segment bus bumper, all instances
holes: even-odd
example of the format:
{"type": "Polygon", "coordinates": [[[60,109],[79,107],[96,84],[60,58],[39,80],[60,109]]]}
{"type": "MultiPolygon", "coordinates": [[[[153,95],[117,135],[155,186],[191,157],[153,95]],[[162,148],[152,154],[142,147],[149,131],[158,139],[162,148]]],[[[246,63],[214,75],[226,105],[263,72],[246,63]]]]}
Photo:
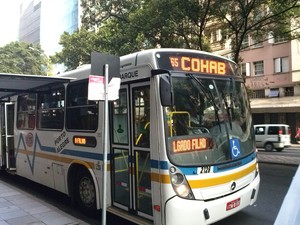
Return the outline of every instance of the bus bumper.
{"type": "Polygon", "coordinates": [[[237,192],[225,197],[214,200],[209,201],[191,200],[183,199],[177,196],[172,198],[167,201],[165,209],[165,225],[180,225],[184,224],[189,225],[210,224],[225,218],[241,210],[246,207],[255,203],[259,190],[260,176],[258,175],[249,185],[242,189],[237,192]],[[228,207],[232,209],[227,209],[229,204],[238,200],[239,205],[235,207],[228,207]]]}

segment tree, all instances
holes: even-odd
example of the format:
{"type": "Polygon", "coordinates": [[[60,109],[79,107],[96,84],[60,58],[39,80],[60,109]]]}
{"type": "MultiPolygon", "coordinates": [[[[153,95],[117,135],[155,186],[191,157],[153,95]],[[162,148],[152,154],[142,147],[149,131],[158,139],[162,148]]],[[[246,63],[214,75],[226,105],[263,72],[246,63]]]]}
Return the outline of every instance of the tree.
{"type": "Polygon", "coordinates": [[[129,52],[125,52],[123,48],[118,48],[123,53],[127,53],[142,49],[160,47],[174,47],[200,49],[205,50],[209,50],[206,39],[203,34],[206,23],[209,18],[209,11],[212,0],[190,0],[186,1],[178,0],[151,0],[147,1],[137,0],[114,0],[106,1],[96,0],[92,1],[82,0],[83,14],[82,21],[85,28],[89,30],[93,30],[97,29],[106,31],[107,35],[111,29],[116,38],[111,35],[109,36],[116,41],[112,43],[107,42],[107,47],[114,48],[114,44],[119,42],[123,44],[129,52]]]}
{"type": "Polygon", "coordinates": [[[99,41],[100,41],[97,37],[97,33],[88,31],[84,29],[80,29],[82,30],[77,31],[72,34],[65,32],[61,36],[59,44],[63,46],[62,52],[57,53],[50,59],[55,63],[62,63],[66,66],[68,70],[74,69],[81,65],[90,63],[91,52],[96,51],[101,51],[99,41]]]}
{"type": "Polygon", "coordinates": [[[44,53],[40,46],[40,45],[29,44],[24,42],[12,42],[0,48],[0,72],[5,73],[23,74],[42,75],[47,75],[51,72],[52,66],[48,58],[44,53]]]}
{"type": "Polygon", "coordinates": [[[260,38],[268,32],[278,35],[282,34],[288,30],[290,19],[298,15],[295,9],[299,6],[298,0],[189,0],[150,0],[146,1],[142,0],[109,0],[105,1],[99,0],[81,0],[83,11],[82,22],[83,28],[77,32],[71,35],[65,33],[62,37],[60,44],[63,46],[63,51],[55,55],[56,62],[63,63],[70,69],[74,69],[81,64],[90,62],[90,52],[95,51],[99,51],[118,55],[122,55],[145,49],[163,47],[200,49],[206,51],[210,51],[210,45],[209,41],[210,37],[205,35],[206,28],[208,23],[217,22],[222,30],[222,37],[230,37],[234,61],[239,62],[239,53],[243,47],[242,44],[245,38],[249,35],[255,35],[260,38]],[[281,29],[275,29],[279,27],[280,25],[281,29]]]}
{"type": "Polygon", "coordinates": [[[263,41],[265,36],[269,33],[273,33],[273,35],[286,35],[287,29],[290,31],[290,24],[293,19],[299,18],[299,0],[224,0],[215,0],[212,6],[212,13],[217,22],[224,25],[222,28],[223,36],[227,36],[231,39],[231,43],[234,61],[239,62],[240,60],[239,54],[243,47],[243,41],[250,35],[255,38],[255,37],[263,41]]]}

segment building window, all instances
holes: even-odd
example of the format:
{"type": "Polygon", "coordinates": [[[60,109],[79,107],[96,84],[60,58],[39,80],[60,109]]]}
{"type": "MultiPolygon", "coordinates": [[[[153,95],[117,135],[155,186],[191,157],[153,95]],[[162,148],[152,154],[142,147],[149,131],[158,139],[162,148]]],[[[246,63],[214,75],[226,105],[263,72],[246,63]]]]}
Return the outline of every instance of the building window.
{"type": "Polygon", "coordinates": [[[221,29],[218,29],[214,31],[211,33],[211,38],[210,42],[213,43],[221,41],[222,39],[221,29]]]}
{"type": "Polygon", "coordinates": [[[289,61],[288,57],[283,57],[279,58],[275,58],[274,61],[274,72],[277,73],[281,73],[288,72],[289,70],[289,61]]]}
{"type": "Polygon", "coordinates": [[[252,98],[265,98],[265,91],[263,90],[254,90],[252,96],[252,98]]]}
{"type": "Polygon", "coordinates": [[[256,36],[252,36],[252,46],[255,48],[262,47],[263,45],[263,37],[260,35],[254,35],[256,36]]]}
{"type": "Polygon", "coordinates": [[[250,63],[242,63],[240,69],[241,67],[241,73],[243,77],[247,76],[245,77],[250,76],[250,63]]]}
{"type": "Polygon", "coordinates": [[[285,96],[294,96],[294,87],[286,87],[285,90],[285,96]]]}
{"type": "Polygon", "coordinates": [[[244,49],[249,47],[249,38],[247,34],[243,39],[241,47],[241,49],[244,49]]]}
{"type": "Polygon", "coordinates": [[[289,36],[275,36],[274,39],[274,43],[280,43],[289,41],[289,36]]]}
{"type": "Polygon", "coordinates": [[[275,89],[270,89],[269,96],[270,97],[279,97],[279,89],[277,88],[273,88],[275,89]]]}
{"type": "Polygon", "coordinates": [[[253,63],[254,67],[254,75],[256,76],[265,74],[264,73],[264,62],[262,61],[258,61],[253,63]]]}

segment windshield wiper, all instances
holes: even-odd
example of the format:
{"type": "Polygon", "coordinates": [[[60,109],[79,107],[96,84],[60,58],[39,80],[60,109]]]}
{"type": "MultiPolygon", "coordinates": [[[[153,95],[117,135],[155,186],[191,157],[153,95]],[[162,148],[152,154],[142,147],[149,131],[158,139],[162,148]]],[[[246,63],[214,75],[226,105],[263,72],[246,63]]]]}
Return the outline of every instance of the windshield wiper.
{"type": "Polygon", "coordinates": [[[229,106],[226,97],[225,99],[225,95],[223,91],[224,90],[221,90],[222,98],[224,102],[226,110],[228,116],[228,120],[230,125],[231,131],[232,129],[232,116],[230,111],[232,108],[233,103],[232,100],[232,96],[230,96],[231,106],[229,106]]]}
{"type": "Polygon", "coordinates": [[[202,82],[202,81],[199,80],[192,75],[187,73],[186,76],[187,76],[193,81],[197,84],[199,84],[195,87],[199,87],[201,91],[210,102],[213,106],[214,107],[215,115],[217,119],[220,130],[221,133],[221,130],[220,119],[218,114],[219,108],[216,103],[214,99],[214,97],[210,90],[206,87],[205,86],[202,82]]]}

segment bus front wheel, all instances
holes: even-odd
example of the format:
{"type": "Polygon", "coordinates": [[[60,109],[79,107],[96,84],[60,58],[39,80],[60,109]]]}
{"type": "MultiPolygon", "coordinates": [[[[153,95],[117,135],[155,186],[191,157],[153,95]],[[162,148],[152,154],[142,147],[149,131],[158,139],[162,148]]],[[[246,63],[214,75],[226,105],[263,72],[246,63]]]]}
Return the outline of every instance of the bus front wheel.
{"type": "Polygon", "coordinates": [[[88,171],[86,170],[79,170],[77,176],[76,175],[75,195],[76,202],[77,204],[80,208],[82,210],[87,214],[91,215],[95,213],[96,211],[96,199],[95,186],[92,177],[88,171]]]}

